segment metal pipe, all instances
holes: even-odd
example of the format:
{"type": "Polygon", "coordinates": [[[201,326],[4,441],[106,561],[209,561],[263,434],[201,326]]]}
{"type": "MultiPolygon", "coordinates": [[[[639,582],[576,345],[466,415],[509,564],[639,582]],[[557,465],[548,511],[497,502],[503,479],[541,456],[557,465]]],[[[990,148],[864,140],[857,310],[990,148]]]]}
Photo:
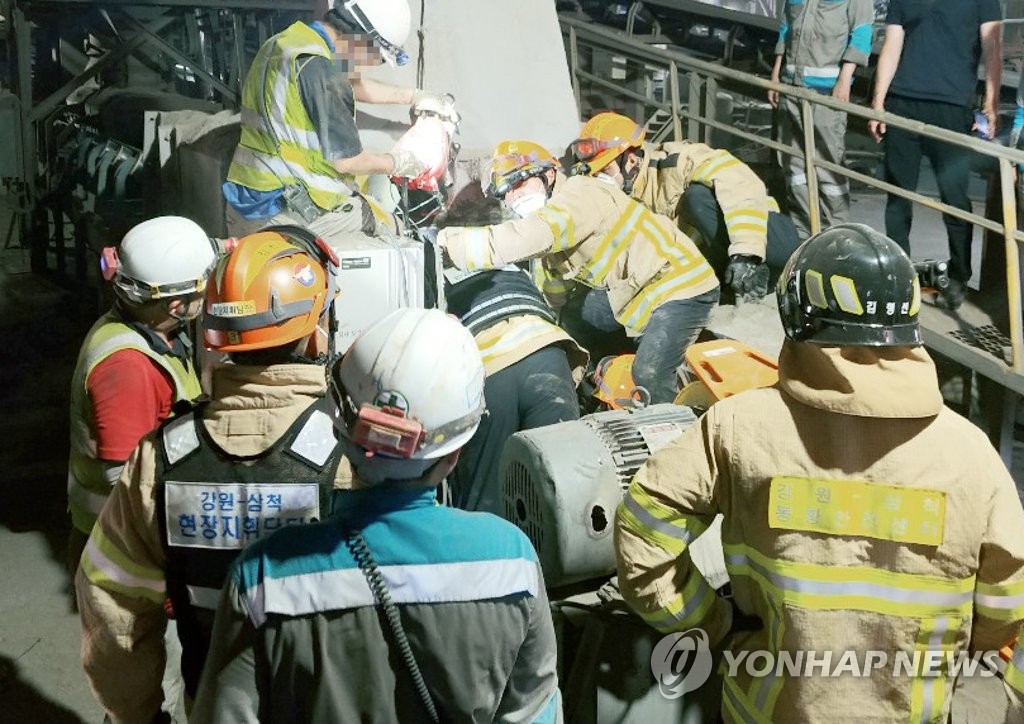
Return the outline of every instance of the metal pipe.
{"type": "Polygon", "coordinates": [[[682,141],[682,127],[680,115],[681,98],[677,65],[674,61],[670,62],[669,73],[669,81],[672,109],[672,116],[673,136],[675,141],[682,141]]]}
{"type": "Polygon", "coordinates": [[[1012,351],[1012,368],[1017,372],[1024,370],[1024,357],[1022,347],[1023,342],[1020,275],[1019,249],[1014,234],[1017,228],[1017,215],[1016,192],[1014,181],[1014,169],[1008,160],[1001,159],[999,163],[1002,195],[1002,205],[1006,262],[1007,288],[1010,336],[1012,351]]]}
{"type": "Polygon", "coordinates": [[[808,190],[809,214],[809,223],[811,234],[818,234],[821,230],[820,203],[816,164],[817,160],[813,108],[810,102],[806,99],[801,99],[800,103],[804,140],[804,164],[808,190]]]}
{"type": "Polygon", "coordinates": [[[570,75],[578,119],[581,115],[580,95],[579,80],[578,76],[580,71],[579,67],[578,46],[577,36],[575,28],[570,28],[569,36],[570,75]]]}

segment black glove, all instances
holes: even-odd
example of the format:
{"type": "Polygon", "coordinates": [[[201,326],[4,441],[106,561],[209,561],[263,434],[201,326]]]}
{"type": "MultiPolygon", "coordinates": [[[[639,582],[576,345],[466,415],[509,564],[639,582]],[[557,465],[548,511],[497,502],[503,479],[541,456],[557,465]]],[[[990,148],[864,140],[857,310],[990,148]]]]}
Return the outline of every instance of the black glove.
{"type": "Polygon", "coordinates": [[[760,300],[768,293],[769,271],[767,264],[757,257],[752,255],[738,254],[730,257],[728,265],[724,275],[724,283],[735,293],[736,301],[745,303],[760,300]]]}

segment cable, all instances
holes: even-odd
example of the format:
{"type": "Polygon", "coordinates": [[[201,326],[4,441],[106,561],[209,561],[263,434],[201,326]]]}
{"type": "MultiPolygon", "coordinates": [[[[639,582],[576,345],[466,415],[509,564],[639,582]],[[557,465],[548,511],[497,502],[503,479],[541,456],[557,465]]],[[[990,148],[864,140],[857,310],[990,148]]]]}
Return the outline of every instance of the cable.
{"type": "Polygon", "coordinates": [[[399,612],[392,600],[382,574],[375,562],[367,544],[360,531],[350,531],[346,537],[346,543],[358,566],[363,572],[371,590],[384,612],[403,659],[422,703],[431,721],[436,723],[440,721],[435,705],[413,654],[410,643],[403,628],[399,612]]]}
{"type": "Polygon", "coordinates": [[[416,87],[422,89],[423,87],[425,72],[425,59],[424,46],[425,34],[424,30],[425,16],[425,0],[421,0],[420,19],[419,27],[417,34],[419,43],[417,63],[417,74],[416,87]]]}

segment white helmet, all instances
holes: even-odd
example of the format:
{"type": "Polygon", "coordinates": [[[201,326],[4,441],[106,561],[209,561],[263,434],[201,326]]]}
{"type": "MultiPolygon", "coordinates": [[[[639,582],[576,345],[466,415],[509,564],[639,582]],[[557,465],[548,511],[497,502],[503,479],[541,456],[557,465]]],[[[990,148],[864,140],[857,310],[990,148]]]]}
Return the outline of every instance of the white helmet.
{"type": "Polygon", "coordinates": [[[355,342],[335,369],[333,378],[341,412],[341,434],[371,457],[377,455],[391,458],[429,460],[442,457],[464,446],[475,432],[485,409],[483,393],[484,367],[474,338],[457,320],[436,309],[403,308],[394,311],[368,328],[355,342]]]}
{"type": "Polygon", "coordinates": [[[199,292],[205,289],[208,275],[215,261],[214,249],[209,238],[200,226],[187,218],[175,216],[164,216],[148,220],[133,227],[121,241],[114,281],[116,289],[130,301],[138,303],[150,300],[199,292]]]}
{"type": "Polygon", "coordinates": [[[344,21],[361,29],[373,40],[380,49],[382,56],[390,66],[405,65],[409,59],[402,47],[409,35],[411,28],[411,14],[408,0],[335,0],[333,6],[334,12],[340,15],[344,21]]]}

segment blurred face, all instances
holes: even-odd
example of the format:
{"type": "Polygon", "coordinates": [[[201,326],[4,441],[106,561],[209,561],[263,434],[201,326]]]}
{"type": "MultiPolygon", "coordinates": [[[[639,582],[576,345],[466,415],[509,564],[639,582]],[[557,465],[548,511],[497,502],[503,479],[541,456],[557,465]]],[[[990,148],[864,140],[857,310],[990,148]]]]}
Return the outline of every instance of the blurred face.
{"type": "Polygon", "coordinates": [[[603,175],[613,182],[617,187],[622,188],[625,182],[625,178],[622,167],[620,163],[623,159],[620,157],[605,166],[597,175],[599,176],[603,175]]]}
{"type": "Polygon", "coordinates": [[[349,36],[339,36],[335,38],[334,45],[337,57],[345,63],[349,71],[356,71],[367,68],[371,68],[381,65],[384,61],[380,50],[369,37],[360,33],[349,36]]]}
{"type": "Polygon", "coordinates": [[[549,176],[548,187],[545,186],[545,180],[543,176],[532,176],[512,187],[505,195],[503,202],[511,211],[521,218],[525,217],[540,209],[546,204],[548,196],[547,190],[554,175],[553,170],[544,173],[549,176]]]}
{"type": "Polygon", "coordinates": [[[512,206],[518,199],[535,193],[546,194],[544,183],[540,176],[533,176],[516,185],[511,188],[506,194],[503,200],[506,205],[512,206]]]}

